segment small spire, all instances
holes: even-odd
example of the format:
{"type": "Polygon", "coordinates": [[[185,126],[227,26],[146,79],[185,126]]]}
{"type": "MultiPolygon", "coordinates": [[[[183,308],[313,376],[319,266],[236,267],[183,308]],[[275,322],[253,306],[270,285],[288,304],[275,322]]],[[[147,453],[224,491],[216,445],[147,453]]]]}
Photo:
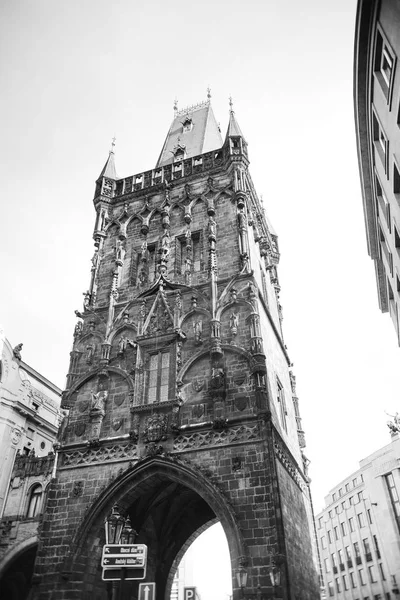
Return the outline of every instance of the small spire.
{"type": "Polygon", "coordinates": [[[233,100],[231,96],[229,98],[230,113],[233,113],[234,112],[233,107],[233,100]]]}
{"type": "Polygon", "coordinates": [[[114,134],[114,138],[113,136],[112,141],[110,153],[114,153],[116,138],[114,134]]]}
{"type": "Polygon", "coordinates": [[[207,99],[210,100],[211,98],[211,91],[210,86],[208,86],[207,91],[207,99]]]}
{"type": "Polygon", "coordinates": [[[178,111],[178,100],[175,96],[174,104],[173,108],[175,116],[176,116],[176,115],[178,111]]]}

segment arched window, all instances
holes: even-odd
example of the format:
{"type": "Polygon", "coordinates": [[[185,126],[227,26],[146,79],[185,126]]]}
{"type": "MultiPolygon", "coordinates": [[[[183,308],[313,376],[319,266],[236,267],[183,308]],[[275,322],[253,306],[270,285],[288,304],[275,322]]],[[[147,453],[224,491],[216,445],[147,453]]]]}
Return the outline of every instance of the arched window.
{"type": "Polygon", "coordinates": [[[41,484],[35,484],[31,489],[29,497],[27,513],[27,518],[32,518],[36,517],[39,513],[41,508],[43,491],[41,484]]]}

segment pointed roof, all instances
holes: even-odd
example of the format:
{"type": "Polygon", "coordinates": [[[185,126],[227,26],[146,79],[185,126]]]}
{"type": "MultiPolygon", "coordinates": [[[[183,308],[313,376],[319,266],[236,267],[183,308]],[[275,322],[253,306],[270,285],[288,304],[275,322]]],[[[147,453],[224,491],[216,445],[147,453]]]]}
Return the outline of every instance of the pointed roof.
{"type": "Polygon", "coordinates": [[[111,179],[116,180],[118,179],[116,171],[115,162],[115,157],[113,147],[114,149],[114,144],[113,142],[112,150],[109,151],[109,155],[107,160],[100,174],[98,180],[102,177],[106,177],[111,179]]]}
{"type": "Polygon", "coordinates": [[[225,141],[230,137],[242,137],[243,140],[246,141],[243,135],[236,119],[234,111],[232,106],[232,102],[230,102],[230,114],[228,127],[226,136],[225,141]]]}
{"type": "Polygon", "coordinates": [[[175,115],[156,165],[156,168],[173,163],[174,152],[180,148],[184,150],[184,157],[187,158],[193,157],[209,151],[221,148],[223,144],[223,140],[210,103],[209,99],[206,101],[179,111],[175,107],[175,115]]]}

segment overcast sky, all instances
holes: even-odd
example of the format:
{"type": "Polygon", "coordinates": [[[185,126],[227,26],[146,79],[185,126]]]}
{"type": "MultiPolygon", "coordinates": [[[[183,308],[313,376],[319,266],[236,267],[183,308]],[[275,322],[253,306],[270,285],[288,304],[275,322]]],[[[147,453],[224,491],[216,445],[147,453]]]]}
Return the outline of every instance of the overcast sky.
{"type": "Polygon", "coordinates": [[[73,310],[82,308],[83,292],[88,288],[93,244],[94,209],[92,202],[95,182],[107,158],[112,136],[116,136],[116,165],[120,178],[154,167],[173,116],[173,100],[177,96],[180,108],[206,99],[207,86],[211,87],[213,109],[225,135],[229,110],[228,97],[232,95],[237,119],[249,145],[250,169],[257,191],[278,234],[281,253],[280,276],[284,334],[294,369],[307,443],[316,513],[330,488],[358,468],[358,461],[390,441],[384,410],[393,413],[398,409],[398,372],[399,350],[390,317],[379,312],[373,264],[367,253],[354,129],[352,86],[355,0],[320,1],[210,0],[183,3],[94,0],[3,0],[0,7],[0,114],[2,138],[0,153],[2,209],[0,223],[2,286],[0,319],[11,345],[23,342],[23,359],[63,389],[76,318],[73,310]]]}

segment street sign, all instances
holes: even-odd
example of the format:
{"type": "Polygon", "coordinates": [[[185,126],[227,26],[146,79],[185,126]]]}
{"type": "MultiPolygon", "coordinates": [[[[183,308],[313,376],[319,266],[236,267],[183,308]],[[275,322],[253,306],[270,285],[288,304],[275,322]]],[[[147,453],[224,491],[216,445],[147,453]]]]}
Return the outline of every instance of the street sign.
{"type": "Polygon", "coordinates": [[[102,580],[107,581],[130,580],[137,580],[144,579],[146,574],[146,568],[134,568],[126,567],[118,568],[112,567],[114,568],[103,568],[102,576],[102,580]]]}
{"type": "Polygon", "coordinates": [[[127,544],[123,545],[114,544],[110,545],[103,545],[103,556],[108,555],[106,556],[119,555],[131,555],[133,554],[138,555],[143,554],[147,554],[147,546],[144,544],[130,544],[132,545],[127,544]]]}
{"type": "Polygon", "coordinates": [[[148,582],[144,583],[140,583],[139,585],[139,589],[138,600],[155,600],[156,585],[155,582],[148,582]]]}
{"type": "Polygon", "coordinates": [[[109,556],[102,556],[102,567],[137,567],[144,568],[145,564],[145,556],[124,556],[113,555],[109,556]]]}
{"type": "Polygon", "coordinates": [[[196,596],[196,587],[184,587],[184,600],[195,600],[196,596]]]}

